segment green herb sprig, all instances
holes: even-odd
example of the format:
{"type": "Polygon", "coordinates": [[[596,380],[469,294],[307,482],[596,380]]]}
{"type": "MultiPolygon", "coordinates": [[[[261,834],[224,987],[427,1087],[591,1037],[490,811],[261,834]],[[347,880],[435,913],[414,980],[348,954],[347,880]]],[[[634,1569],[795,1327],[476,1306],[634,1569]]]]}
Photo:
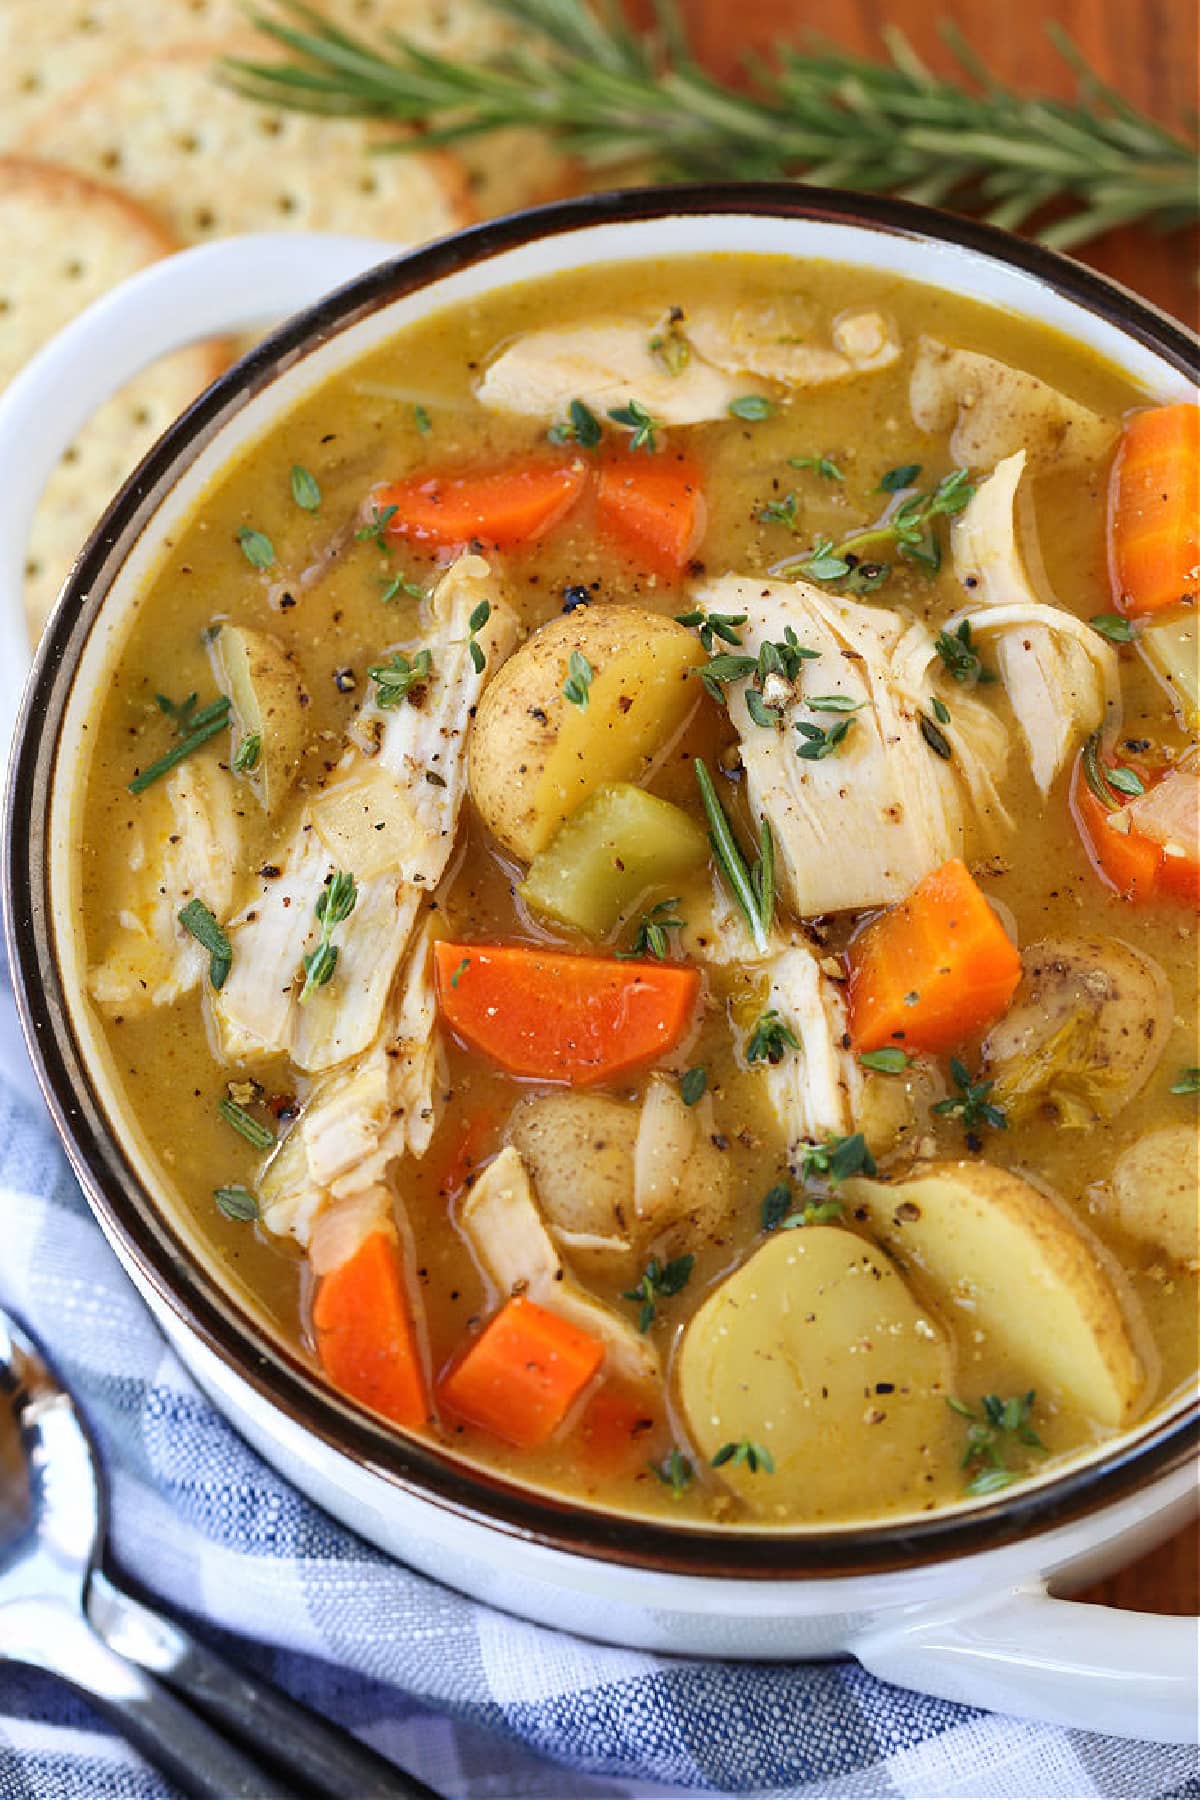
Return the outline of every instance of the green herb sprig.
{"type": "Polygon", "coordinates": [[[745,1438],[736,1442],[732,1441],[722,1444],[710,1460],[710,1466],[716,1470],[727,1465],[732,1467],[745,1466],[751,1474],[764,1473],[771,1474],[775,1473],[775,1465],[771,1454],[765,1447],[745,1438]]]}
{"type": "Polygon", "coordinates": [[[602,438],[602,427],[598,419],[581,399],[571,399],[568,406],[566,419],[555,423],[547,430],[547,439],[556,444],[576,443],[581,449],[592,450],[600,445],[602,438]]]}
{"type": "Polygon", "coordinates": [[[759,852],[752,869],[747,866],[703,759],[695,758],[694,768],[709,828],[709,839],[718,868],[731,895],[746,919],[757,951],[761,954],[767,953],[775,912],[775,856],[773,835],[768,820],[761,821],[759,852]]]}
{"type": "Polygon", "coordinates": [[[649,957],[664,962],[670,953],[669,930],[684,928],[686,921],[674,915],[674,910],[679,904],[677,897],[658,902],[639,922],[634,939],[629,949],[616,951],[617,959],[631,960],[649,957]]]}
{"type": "Polygon", "coordinates": [[[648,1466],[663,1485],[670,1488],[674,1499],[679,1499],[691,1485],[694,1479],[694,1470],[691,1461],[677,1448],[673,1448],[661,1464],[651,1463],[648,1466]]]}
{"type": "Polygon", "coordinates": [[[265,1150],[272,1147],[276,1141],[276,1134],[231,1098],[223,1097],[218,1103],[218,1111],[221,1117],[250,1144],[256,1149],[265,1150]]]}
{"type": "Polygon", "coordinates": [[[997,679],[994,672],[986,668],[973,639],[969,621],[964,618],[953,631],[941,630],[935,638],[935,649],[950,677],[961,685],[969,683],[983,685],[994,683],[997,679]]]}
{"type": "Polygon", "coordinates": [[[594,669],[587,657],[577,650],[571,650],[568,660],[568,674],[562,691],[565,698],[572,704],[583,710],[587,709],[589,702],[589,692],[594,676],[594,669]]]}
{"type": "Polygon", "coordinates": [[[214,990],[221,990],[232,966],[232,950],[228,936],[210,909],[197,897],[193,897],[178,913],[178,920],[184,928],[209,954],[210,962],[209,969],[210,981],[214,990]]]}
{"type": "Polygon", "coordinates": [[[420,649],[410,658],[400,651],[394,651],[387,663],[368,666],[367,676],[376,686],[375,703],[382,710],[394,710],[406,699],[414,700],[427,685],[433,671],[432,654],[428,649],[420,649]]]}
{"type": "Polygon", "coordinates": [[[995,1086],[994,1081],[973,1082],[966,1065],[955,1055],[950,1060],[951,1077],[959,1091],[958,1095],[938,1101],[931,1109],[934,1114],[959,1119],[966,1130],[972,1130],[982,1123],[996,1130],[1007,1130],[1008,1122],[1004,1109],[988,1099],[995,1086]]]}
{"type": "Polygon", "coordinates": [[[232,704],[227,696],[222,696],[198,712],[194,711],[197,696],[193,694],[176,707],[165,696],[157,695],[156,701],[161,711],[173,720],[178,731],[187,733],[161,757],[134,776],[127,785],[130,793],[138,795],[226,728],[232,704]]]}
{"type": "Polygon", "coordinates": [[[737,628],[746,623],[747,615],[731,615],[693,610],[688,612],[675,615],[675,621],[687,627],[697,628],[701,645],[710,656],[717,654],[714,640],[719,639],[724,643],[739,648],[742,641],[737,628]]]}
{"type": "Polygon", "coordinates": [[[982,1395],[979,1412],[953,1397],[946,1398],[953,1411],[968,1420],[967,1437],[961,1465],[964,1469],[981,1464],[967,1482],[966,1491],[975,1497],[1001,1490],[1021,1478],[1021,1472],[1010,1467],[1006,1459],[1012,1447],[1017,1444],[1044,1452],[1046,1447],[1029,1422],[1036,1397],[1034,1390],[1005,1400],[994,1394],[982,1395]]]}
{"type": "Polygon", "coordinates": [[[622,1292],[622,1298],[640,1303],[638,1319],[638,1331],[646,1333],[655,1318],[659,1301],[679,1294],[689,1281],[695,1264],[695,1256],[687,1253],[664,1264],[656,1257],[649,1260],[636,1288],[622,1292]]]}
{"type": "Polygon", "coordinates": [[[1138,796],[1145,792],[1144,784],[1137,772],[1127,767],[1106,765],[1100,759],[1100,732],[1095,732],[1086,740],[1081,755],[1081,767],[1087,787],[1108,812],[1116,811],[1128,798],[1138,796]]]}
{"type": "Polygon", "coordinates": [[[890,571],[890,565],[873,560],[882,550],[919,563],[933,573],[941,567],[942,549],[936,527],[938,519],[954,517],[966,508],[975,492],[966,469],[957,469],[942,478],[933,489],[909,494],[876,523],[856,531],[836,544],[822,537],[809,554],[777,566],[780,573],[793,567],[811,580],[836,583],[854,575],[871,552],[871,567],[883,573],[868,577],[877,587],[890,571]]]}
{"type": "Polygon", "coordinates": [[[769,1009],[760,1016],[746,1041],[744,1053],[747,1064],[752,1066],[764,1062],[771,1066],[781,1064],[787,1049],[799,1050],[799,1041],[790,1027],[775,1009],[769,1009]]]}
{"type": "Polygon", "coordinates": [[[844,1136],[831,1136],[822,1144],[809,1144],[804,1147],[800,1171],[801,1179],[806,1182],[816,1176],[826,1178],[834,1185],[860,1174],[871,1177],[877,1173],[877,1165],[862,1133],[856,1133],[844,1136]]]}
{"type": "Polygon", "coordinates": [[[350,916],[357,902],[358,894],[354,875],[337,870],[323,889],[315,904],[315,914],[321,928],[320,939],[316,948],[303,959],[305,978],[299,997],[299,1004],[306,1004],[318,988],[327,984],[333,976],[338,958],[338,947],[332,942],[334,930],[350,916]]]}
{"type": "Polygon", "coordinates": [[[643,450],[652,454],[657,448],[657,435],[661,427],[644,406],[632,397],[627,405],[609,410],[607,416],[613,422],[629,430],[628,448],[633,451],[643,450]]]}

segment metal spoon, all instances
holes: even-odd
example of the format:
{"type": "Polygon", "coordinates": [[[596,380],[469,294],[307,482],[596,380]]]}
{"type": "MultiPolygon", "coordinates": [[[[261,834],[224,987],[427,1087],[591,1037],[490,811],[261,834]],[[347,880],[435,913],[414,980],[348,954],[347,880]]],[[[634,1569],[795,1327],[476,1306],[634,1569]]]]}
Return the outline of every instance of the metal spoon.
{"type": "Polygon", "coordinates": [[[101,1467],[75,1404],[28,1336],[0,1309],[0,1657],[49,1671],[88,1695],[116,1719],[124,1735],[186,1792],[207,1800],[286,1800],[300,1792],[345,1800],[379,1796],[437,1800],[432,1790],[271,1686],[229,1664],[125,1589],[105,1554],[107,1506],[101,1467]],[[221,1733],[237,1736],[249,1754],[233,1747],[221,1733]]]}

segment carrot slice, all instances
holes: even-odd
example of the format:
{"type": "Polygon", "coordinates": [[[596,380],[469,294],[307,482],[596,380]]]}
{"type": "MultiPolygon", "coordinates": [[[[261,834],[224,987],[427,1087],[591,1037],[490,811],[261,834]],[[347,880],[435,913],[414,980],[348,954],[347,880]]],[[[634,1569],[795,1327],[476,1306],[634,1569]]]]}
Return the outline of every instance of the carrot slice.
{"type": "Polygon", "coordinates": [[[999,919],[961,860],[953,859],[923,879],[902,903],[880,916],[855,939],[850,948],[850,1023],[855,1050],[869,1051],[893,1044],[937,1053],[949,1050],[993,1021],[1005,1009],[1022,975],[1020,957],[999,919]]]}
{"type": "Polygon", "coordinates": [[[388,1231],[371,1232],[347,1261],[321,1278],[312,1312],[322,1367],[336,1387],[404,1427],[418,1427],[428,1420],[429,1406],[417,1337],[404,1284],[399,1246],[388,1231]]]}
{"type": "Polygon", "coordinates": [[[1110,562],[1118,602],[1128,614],[1154,613],[1195,595],[1200,588],[1200,408],[1187,402],[1136,413],[1128,420],[1114,466],[1109,495],[1110,562]]]}
{"type": "Polygon", "coordinates": [[[1191,771],[1173,770],[1157,781],[1151,774],[1145,796],[1109,812],[1088,787],[1079,764],[1076,769],[1071,788],[1071,809],[1083,844],[1100,877],[1123,898],[1140,905],[1157,898],[1179,900],[1194,906],[1200,903],[1200,843],[1196,842],[1197,778],[1191,771]]]}
{"type": "Polygon", "coordinates": [[[444,1019],[459,1036],[509,1073],[580,1086],[607,1080],[632,1067],[667,1054],[679,1042],[691,1020],[700,988],[698,971],[677,965],[577,956],[521,946],[455,944],[443,941],[434,945],[439,1006],[444,1019]]]}
{"type": "Polygon", "coordinates": [[[606,461],[600,468],[596,508],[597,527],[654,572],[669,578],[678,577],[700,546],[706,525],[707,509],[697,466],[682,456],[654,457],[635,453],[606,461]]]}
{"type": "Polygon", "coordinates": [[[551,463],[524,464],[457,476],[436,474],[416,477],[377,489],[372,497],[379,518],[395,507],[384,528],[388,536],[408,538],[439,546],[456,546],[475,540],[505,550],[540,537],[562,520],[578,501],[588,480],[587,470],[551,463]]]}
{"type": "Polygon", "coordinates": [[[538,1447],[555,1432],[574,1402],[598,1373],[606,1354],[602,1342],[521,1295],[509,1299],[439,1383],[439,1399],[449,1411],[521,1449],[538,1447]]]}

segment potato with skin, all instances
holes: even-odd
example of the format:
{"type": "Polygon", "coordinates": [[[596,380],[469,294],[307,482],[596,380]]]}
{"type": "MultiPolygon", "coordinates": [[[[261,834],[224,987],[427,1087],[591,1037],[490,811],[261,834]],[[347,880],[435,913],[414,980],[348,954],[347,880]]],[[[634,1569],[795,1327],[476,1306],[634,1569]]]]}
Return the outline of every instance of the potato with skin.
{"type": "Polygon", "coordinates": [[[655,756],[671,741],[695,703],[698,691],[688,674],[707,659],[695,635],[671,619],[628,605],[583,606],[542,626],[502,667],[481,700],[471,737],[469,775],[472,798],[485,823],[501,843],[527,863],[543,848],[561,825],[601,784],[642,779],[655,756]],[[573,652],[586,660],[591,672],[583,705],[565,695],[573,652]]]}
{"type": "Polygon", "coordinates": [[[1142,1135],[1119,1157],[1112,1175],[1112,1212],[1115,1222],[1129,1235],[1160,1250],[1174,1261],[1194,1265],[1200,1255],[1200,1144],[1194,1124],[1177,1123],[1142,1135]]]}
{"type": "Polygon", "coordinates": [[[250,628],[224,625],[214,640],[212,658],[218,684],[231,701],[235,728],[234,763],[242,746],[255,737],[260,742],[257,757],[245,774],[258,800],[269,814],[277,813],[289,795],[297,775],[305,741],[305,708],[307,699],[295,667],[281,643],[271,635],[250,628]]]}
{"type": "Polygon", "coordinates": [[[946,1400],[953,1392],[951,1346],[884,1253],[841,1227],[812,1226],[775,1234],[708,1297],[687,1325],[677,1362],[679,1394],[692,1440],[707,1463],[726,1445],[748,1439],[769,1453],[775,1470],[753,1472],[745,1462],[724,1461],[719,1476],[760,1517],[780,1508],[811,1520],[836,1519],[923,1505],[929,1490],[922,1477],[953,1457],[962,1430],[946,1400]]]}
{"type": "Polygon", "coordinates": [[[604,1095],[564,1092],[531,1097],[518,1104],[511,1117],[508,1138],[523,1159],[553,1234],[585,1279],[589,1274],[622,1275],[631,1259],[634,1230],[633,1170],[640,1109],[604,1095]]]}
{"type": "Polygon", "coordinates": [[[889,1184],[859,1178],[842,1184],[840,1196],[856,1220],[875,1233],[904,1266],[922,1274],[945,1315],[983,1332],[1010,1365],[1014,1392],[1032,1388],[1041,1396],[1064,1395],[1101,1425],[1114,1428],[1128,1423],[1148,1397],[1149,1377],[1109,1269],[1111,1260],[1065,1209],[1019,1175],[981,1162],[918,1163],[909,1179],[889,1184]]]}

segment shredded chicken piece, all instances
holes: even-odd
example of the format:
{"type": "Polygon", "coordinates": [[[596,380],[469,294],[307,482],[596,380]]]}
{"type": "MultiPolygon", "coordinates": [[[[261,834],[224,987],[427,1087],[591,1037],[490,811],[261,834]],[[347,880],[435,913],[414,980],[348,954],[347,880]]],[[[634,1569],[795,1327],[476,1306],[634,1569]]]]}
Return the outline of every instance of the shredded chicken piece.
{"type": "Polygon", "coordinates": [[[685,327],[690,342],[702,357],[720,369],[743,376],[749,374],[792,387],[815,387],[888,366],[900,355],[900,345],[889,322],[877,310],[847,311],[835,322],[832,332],[833,348],[810,342],[788,326],[792,323],[778,305],[771,303],[733,309],[704,309],[689,317],[685,327]]]}
{"type": "Polygon", "coordinates": [[[715,1234],[724,1222],[730,1199],[728,1175],[721,1152],[712,1145],[715,1123],[711,1098],[707,1093],[690,1108],[681,1100],[677,1080],[661,1074],[653,1074],[644,1097],[633,1159],[633,1205],[643,1243],[684,1220],[690,1225],[688,1240],[693,1243],[715,1234]]]}
{"type": "Polygon", "coordinates": [[[89,973],[89,989],[97,1003],[109,1010],[134,1011],[171,1004],[200,985],[209,968],[209,954],[179,922],[178,913],[192,898],[200,898],[218,919],[227,915],[232,903],[234,874],[240,855],[240,825],[231,777],[206,760],[193,758],[177,766],[163,780],[160,794],[151,789],[141,799],[149,815],[144,828],[156,848],[154,854],[145,854],[143,839],[130,863],[130,894],[118,920],[119,928],[105,956],[89,973]]]}
{"type": "Polygon", "coordinates": [[[915,424],[928,433],[951,431],[950,453],[958,465],[974,469],[989,469],[1023,448],[1028,454],[1031,468],[1071,468],[1102,459],[1114,442],[1119,428],[1031,374],[977,352],[949,347],[933,337],[921,336],[911,379],[910,404],[915,424]]]}
{"type": "Polygon", "coordinates": [[[770,982],[768,1004],[797,1039],[799,1050],[787,1050],[776,1065],[768,1066],[766,1077],[772,1105],[788,1137],[789,1159],[798,1156],[800,1143],[853,1132],[863,1093],[863,1076],[850,1050],[846,1004],[840,986],[823,974],[815,956],[807,946],[797,941],[774,957],[768,967],[770,982]]]}
{"type": "Polygon", "coordinates": [[[384,1185],[374,1185],[333,1204],[323,1211],[313,1226],[309,1243],[309,1266],[318,1279],[349,1261],[366,1239],[382,1229],[393,1237],[397,1236],[393,1195],[384,1185]]]}
{"type": "Polygon", "coordinates": [[[517,640],[518,625],[486,560],[467,554],[450,566],[427,603],[421,625],[421,641],[432,653],[432,674],[420,699],[384,711],[369,699],[352,730],[353,744],[331,785],[304,808],[290,841],[272,865],[282,873],[257,877],[251,899],[232,922],[233,968],[212,1008],[227,1057],[285,1053],[300,1067],[318,1074],[366,1053],[382,1031],[384,1011],[425,897],[433,892],[448,865],[466,782],[466,740],[481,692],[517,640]],[[335,933],[338,957],[334,978],[299,1005],[296,974],[319,937],[315,906],[330,875],[339,868],[357,877],[356,907],[335,933]],[[489,620],[475,636],[485,667],[477,671],[469,650],[471,616],[483,598],[492,606],[489,620]]]}
{"type": "Polygon", "coordinates": [[[772,698],[779,723],[760,727],[746,710],[745,681],[728,687],[729,712],[738,733],[753,815],[769,821],[774,837],[780,891],[798,917],[893,903],[940,863],[964,852],[968,810],[984,838],[1006,822],[993,789],[1007,748],[1004,731],[982,707],[961,708],[952,726],[938,727],[952,747],[950,761],[934,753],[921,728],[933,715],[934,642],[925,627],[890,612],[824,594],[807,583],[770,582],[729,576],[695,590],[695,602],[707,610],[746,614],[742,637],[746,654],[756,655],[764,642],[781,642],[789,625],[816,657],[804,660],[786,694],[772,698]],[[854,722],[835,752],[818,761],[799,758],[798,723],[830,725],[849,716],[854,722]],[[849,715],[813,711],[806,702],[835,695],[858,710],[849,715]]]}
{"type": "Polygon", "coordinates": [[[1005,459],[979,488],[951,529],[955,570],[962,585],[979,609],[966,614],[972,633],[996,633],[997,662],[1013,711],[1027,744],[1033,777],[1045,794],[1081,739],[1097,728],[1119,699],[1116,651],[1097,632],[1060,607],[1039,599],[1028,559],[1018,543],[1016,525],[1018,491],[1027,460],[1023,450],[1005,459]]]}
{"type": "Polygon", "coordinates": [[[514,1148],[508,1145],[482,1173],[462,1205],[461,1226],[482,1269],[504,1297],[516,1290],[605,1343],[608,1370],[637,1383],[660,1379],[660,1364],[653,1348],[631,1322],[595,1298],[580,1285],[556,1247],[539,1209],[522,1159],[514,1148]]]}

